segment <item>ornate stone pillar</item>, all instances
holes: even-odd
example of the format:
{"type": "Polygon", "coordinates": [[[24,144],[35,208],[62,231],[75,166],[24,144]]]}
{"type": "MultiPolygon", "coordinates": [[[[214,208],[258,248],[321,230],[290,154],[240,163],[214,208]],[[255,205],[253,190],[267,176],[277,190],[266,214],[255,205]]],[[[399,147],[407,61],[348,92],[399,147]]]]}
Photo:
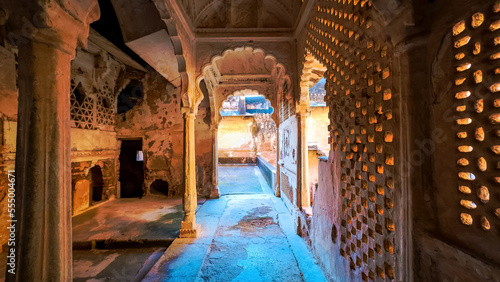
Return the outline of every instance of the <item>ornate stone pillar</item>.
{"type": "Polygon", "coordinates": [[[16,151],[16,205],[15,224],[16,232],[15,245],[9,247],[15,249],[16,267],[14,276],[7,267],[6,281],[72,281],[71,175],[70,146],[70,77],[71,60],[75,57],[76,42],[84,43],[88,35],[89,23],[99,18],[99,8],[96,0],[75,2],[68,1],[60,6],[55,3],[1,0],[0,5],[9,10],[9,37],[13,38],[18,47],[18,71],[19,93],[17,138],[16,151]]]}
{"type": "Polygon", "coordinates": [[[306,126],[307,122],[307,118],[309,114],[308,107],[300,106],[298,111],[296,115],[298,123],[298,177],[297,206],[301,209],[308,207],[310,207],[310,191],[308,180],[308,148],[306,126]]]}
{"type": "Polygon", "coordinates": [[[279,119],[275,120],[277,130],[276,151],[276,183],[275,187],[272,188],[275,189],[275,196],[277,197],[281,197],[280,182],[281,171],[280,152],[280,143],[281,141],[279,127],[279,119]]]}
{"type": "Polygon", "coordinates": [[[200,224],[196,223],[195,214],[197,206],[196,176],[195,157],[195,134],[194,121],[196,117],[196,112],[188,108],[184,114],[184,172],[185,190],[183,196],[183,207],[185,215],[183,220],[181,223],[181,227],[179,237],[182,238],[196,238],[200,230],[200,224]]]}
{"type": "Polygon", "coordinates": [[[212,198],[219,198],[220,196],[219,190],[218,187],[218,125],[216,124],[217,125],[212,125],[211,129],[212,133],[213,158],[213,165],[212,184],[214,185],[215,191],[212,192],[211,197],[212,198]]]}
{"type": "Polygon", "coordinates": [[[17,189],[20,200],[18,247],[18,267],[16,281],[49,281],[70,281],[72,276],[71,203],[70,120],[70,94],[70,66],[72,55],[45,43],[31,41],[19,46],[19,103],[16,160],[17,189]]]}

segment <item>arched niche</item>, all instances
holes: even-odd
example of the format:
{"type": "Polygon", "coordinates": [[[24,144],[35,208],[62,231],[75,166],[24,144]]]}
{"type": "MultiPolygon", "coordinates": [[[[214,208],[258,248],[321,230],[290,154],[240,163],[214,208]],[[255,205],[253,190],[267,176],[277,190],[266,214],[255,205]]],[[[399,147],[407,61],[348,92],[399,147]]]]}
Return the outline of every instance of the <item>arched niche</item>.
{"type": "Polygon", "coordinates": [[[89,198],[90,190],[90,185],[89,180],[85,179],[83,179],[76,182],[73,191],[73,202],[72,200],[73,208],[73,214],[83,210],[89,207],[90,203],[90,196],[89,198]]]}
{"type": "Polygon", "coordinates": [[[104,184],[103,173],[100,166],[96,165],[90,169],[89,172],[90,185],[89,189],[90,195],[89,200],[90,198],[90,202],[98,202],[102,200],[103,198],[103,192],[104,184]]]}

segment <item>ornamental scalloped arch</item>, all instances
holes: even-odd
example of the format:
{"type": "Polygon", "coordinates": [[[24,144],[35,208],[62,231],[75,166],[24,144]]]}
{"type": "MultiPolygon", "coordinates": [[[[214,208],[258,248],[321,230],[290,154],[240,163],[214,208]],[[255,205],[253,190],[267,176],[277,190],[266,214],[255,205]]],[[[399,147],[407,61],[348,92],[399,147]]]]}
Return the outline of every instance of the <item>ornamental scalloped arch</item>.
{"type": "MultiPolygon", "coordinates": [[[[182,45],[182,43],[177,30],[176,24],[171,14],[170,8],[165,1],[153,0],[153,2],[157,9],[161,18],[165,24],[167,33],[168,33],[170,41],[171,41],[178,65],[178,71],[180,76],[181,82],[180,90],[182,101],[182,106],[192,108],[191,102],[189,98],[189,94],[188,90],[189,86],[189,78],[187,72],[187,66],[182,45]]],[[[201,101],[199,98],[195,106],[196,106],[196,109],[201,101]]]]}
{"type": "MultiPolygon", "coordinates": [[[[279,124],[278,112],[279,106],[279,99],[283,94],[283,90],[288,99],[292,98],[291,92],[292,86],[290,76],[286,74],[286,69],[283,64],[278,63],[275,56],[266,53],[263,49],[243,46],[223,51],[221,55],[217,55],[213,56],[209,63],[202,67],[202,74],[197,78],[196,83],[197,92],[201,92],[200,84],[204,79],[208,91],[210,103],[212,124],[215,126],[221,118],[220,113],[220,109],[224,100],[232,93],[249,88],[257,91],[271,102],[272,107],[275,109],[272,115],[274,121],[279,124]],[[264,89],[264,84],[250,87],[247,86],[235,87],[230,91],[217,95],[219,85],[222,75],[219,66],[219,62],[238,52],[249,52],[253,55],[263,54],[263,67],[270,75],[270,84],[264,89]],[[216,98],[221,95],[221,102],[216,98]]],[[[239,73],[244,75],[246,73],[239,73]]]]}
{"type": "Polygon", "coordinates": [[[317,81],[322,78],[327,70],[327,68],[317,59],[310,53],[308,52],[304,54],[303,65],[300,84],[300,94],[299,103],[306,103],[309,107],[310,101],[309,92],[309,88],[313,87],[317,81]]]}

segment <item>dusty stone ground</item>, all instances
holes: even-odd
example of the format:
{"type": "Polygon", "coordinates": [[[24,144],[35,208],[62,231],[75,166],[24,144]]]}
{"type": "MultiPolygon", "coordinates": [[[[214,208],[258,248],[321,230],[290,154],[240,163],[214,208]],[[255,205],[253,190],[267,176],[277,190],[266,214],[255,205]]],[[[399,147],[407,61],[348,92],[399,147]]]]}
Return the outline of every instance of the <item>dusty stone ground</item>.
{"type": "Polygon", "coordinates": [[[260,198],[254,199],[243,199],[233,198],[228,202],[228,206],[221,219],[208,253],[202,268],[200,277],[205,281],[303,281],[299,267],[285,235],[278,223],[278,216],[271,199],[260,198]]]}
{"type": "Polygon", "coordinates": [[[102,250],[95,249],[91,250],[79,250],[73,251],[73,281],[77,282],[90,281],[134,281],[134,279],[140,279],[143,272],[147,272],[150,268],[167,248],[148,248],[138,249],[134,248],[132,249],[124,249],[102,250]]]}
{"type": "MultiPolygon", "coordinates": [[[[73,217],[73,237],[74,247],[82,249],[73,250],[73,281],[140,281],[161,256],[174,239],[178,236],[181,221],[183,216],[182,209],[182,199],[178,198],[173,199],[163,196],[150,196],[141,199],[135,198],[117,199],[104,204],[73,217]],[[93,240],[98,248],[92,249],[85,249],[93,240]],[[98,249],[102,247],[107,249],[98,249]]],[[[199,205],[203,204],[204,199],[199,199],[199,205]]]]}
{"type": "MultiPolygon", "coordinates": [[[[124,241],[127,240],[164,240],[173,239],[177,237],[183,215],[182,208],[182,198],[177,198],[173,199],[162,196],[151,196],[140,199],[136,198],[131,198],[117,199],[105,204],[73,217],[73,242],[80,242],[111,239],[124,241]]],[[[203,203],[204,199],[200,199],[199,204],[203,203]]]]}
{"type": "Polygon", "coordinates": [[[218,186],[220,195],[241,194],[260,194],[264,193],[263,187],[258,180],[258,175],[261,175],[259,168],[255,165],[219,165],[219,181],[218,186]]]}
{"type": "MultiPolygon", "coordinates": [[[[80,242],[98,241],[109,239],[122,241],[120,245],[106,249],[86,249],[73,251],[73,281],[256,281],[327,281],[302,239],[295,234],[292,218],[280,199],[275,197],[256,166],[229,166],[220,168],[220,182],[223,195],[220,199],[208,200],[200,200],[197,213],[197,221],[202,224],[202,232],[197,239],[177,239],[170,245],[171,241],[165,246],[130,247],[135,243],[145,240],[158,241],[176,238],[182,217],[181,199],[172,199],[164,197],[151,197],[140,199],[118,199],[95,208],[73,218],[73,240],[80,242]]],[[[0,259],[1,269],[0,278],[4,276],[5,261],[0,259]]]]}
{"type": "Polygon", "coordinates": [[[197,213],[197,220],[202,226],[201,234],[195,239],[176,239],[154,266],[143,281],[292,281],[326,281],[325,277],[303,240],[296,233],[292,218],[281,200],[273,195],[271,190],[256,167],[248,166],[219,167],[221,198],[206,201],[197,213]]]}

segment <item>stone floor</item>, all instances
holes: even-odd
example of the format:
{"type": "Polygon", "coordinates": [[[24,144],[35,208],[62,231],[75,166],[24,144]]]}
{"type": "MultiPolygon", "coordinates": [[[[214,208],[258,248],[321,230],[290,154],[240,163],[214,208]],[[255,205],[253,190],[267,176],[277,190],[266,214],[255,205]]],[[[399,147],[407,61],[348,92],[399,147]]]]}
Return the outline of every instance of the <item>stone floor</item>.
{"type": "MultiPolygon", "coordinates": [[[[219,170],[221,195],[220,199],[200,200],[197,212],[197,220],[202,226],[201,234],[195,239],[177,238],[182,216],[181,199],[170,199],[163,197],[147,197],[140,199],[117,199],[90,210],[73,218],[73,236],[75,249],[73,253],[73,271],[74,281],[247,281],[255,282],[260,281],[327,281],[303,240],[296,235],[292,217],[280,198],[275,197],[256,166],[221,166],[219,170]]],[[[5,266],[5,262],[0,260],[1,265],[5,266]]]]}
{"type": "MultiPolygon", "coordinates": [[[[79,243],[84,242],[105,240],[112,239],[117,241],[146,240],[172,240],[178,236],[178,232],[183,215],[181,198],[172,199],[165,196],[151,196],[140,199],[136,198],[125,198],[113,200],[73,217],[73,241],[79,243]]],[[[199,204],[203,203],[205,199],[200,199],[199,204]]]]}
{"type": "Polygon", "coordinates": [[[291,216],[281,200],[273,195],[269,187],[256,167],[248,166],[225,166],[219,168],[221,199],[207,200],[197,212],[197,220],[202,226],[202,233],[195,239],[177,238],[142,281],[286,281],[327,281],[303,240],[295,232],[291,216]]]}
{"type": "Polygon", "coordinates": [[[258,176],[261,175],[259,168],[255,165],[220,165],[218,170],[219,178],[218,186],[220,195],[245,194],[260,194],[264,193],[263,187],[259,181],[254,181],[254,179],[258,179],[258,176]]]}
{"type": "MultiPolygon", "coordinates": [[[[102,204],[83,213],[73,217],[73,281],[140,281],[147,273],[178,235],[183,214],[182,209],[182,198],[173,199],[162,196],[148,196],[150,197],[116,199],[102,204]]],[[[200,208],[205,200],[201,198],[198,202],[200,208]]]]}

